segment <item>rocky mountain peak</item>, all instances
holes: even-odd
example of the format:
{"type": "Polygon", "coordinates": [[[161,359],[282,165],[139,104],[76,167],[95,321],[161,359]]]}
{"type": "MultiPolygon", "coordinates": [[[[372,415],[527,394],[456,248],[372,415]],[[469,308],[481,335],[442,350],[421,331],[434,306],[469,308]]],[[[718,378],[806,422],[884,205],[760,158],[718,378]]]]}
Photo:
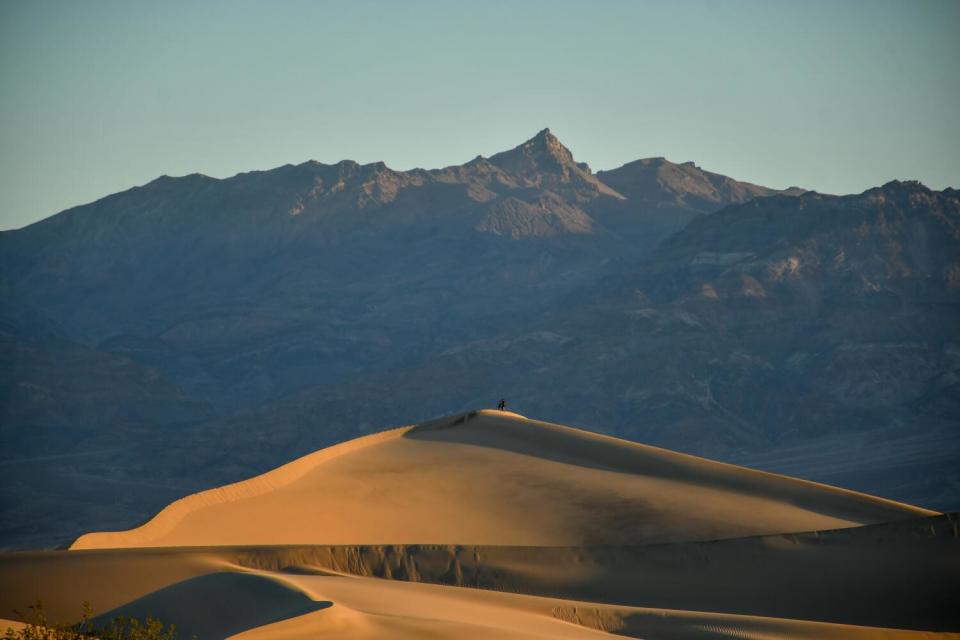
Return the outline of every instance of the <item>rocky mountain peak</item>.
{"type": "Polygon", "coordinates": [[[550,189],[579,201],[593,198],[600,194],[622,200],[621,195],[597,179],[592,173],[588,165],[576,162],[571,152],[547,127],[520,145],[510,150],[493,155],[488,161],[501,170],[519,178],[523,186],[550,189]]]}
{"type": "Polygon", "coordinates": [[[548,154],[558,159],[572,159],[572,154],[548,128],[544,128],[523,145],[525,148],[538,150],[548,154]]]}
{"type": "Polygon", "coordinates": [[[899,203],[902,205],[919,206],[930,201],[931,196],[935,193],[918,180],[892,180],[880,186],[869,189],[863,192],[860,197],[873,202],[899,203]]]}
{"type": "Polygon", "coordinates": [[[931,190],[918,180],[892,180],[882,185],[879,190],[890,192],[921,192],[926,193],[931,190]]]}
{"type": "Polygon", "coordinates": [[[805,190],[799,189],[781,191],[732,179],[726,176],[706,171],[691,161],[675,163],[663,157],[653,157],[633,161],[613,170],[597,172],[597,178],[634,202],[657,208],[686,208],[708,213],[727,205],[741,203],[759,197],[764,197],[780,193],[787,195],[798,195],[805,190]]]}
{"type": "Polygon", "coordinates": [[[528,173],[548,171],[552,173],[566,173],[572,166],[576,166],[572,154],[549,129],[545,128],[520,145],[510,150],[496,154],[489,159],[492,163],[508,171],[524,174],[528,173]]]}

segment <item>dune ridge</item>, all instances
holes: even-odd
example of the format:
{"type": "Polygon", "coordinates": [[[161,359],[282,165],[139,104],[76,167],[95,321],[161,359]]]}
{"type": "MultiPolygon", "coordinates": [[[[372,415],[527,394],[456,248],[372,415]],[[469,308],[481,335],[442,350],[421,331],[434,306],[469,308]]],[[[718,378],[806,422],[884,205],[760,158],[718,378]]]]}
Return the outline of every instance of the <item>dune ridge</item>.
{"type": "Polygon", "coordinates": [[[171,584],[97,616],[92,622],[96,625],[103,624],[119,616],[131,617],[143,620],[150,616],[174,624],[180,637],[185,638],[227,637],[255,627],[260,627],[290,618],[294,618],[331,607],[332,602],[316,598],[300,584],[281,575],[224,569],[171,584]]]}
{"type": "MultiPolygon", "coordinates": [[[[137,529],[150,530],[153,536],[161,536],[175,527],[187,514],[206,506],[227,503],[268,493],[289,485],[314,469],[318,464],[355,451],[393,437],[397,437],[412,426],[404,426],[390,429],[360,437],[313,452],[252,478],[202,491],[180,498],[163,509],[146,523],[137,529]]],[[[94,537],[108,549],[112,540],[129,532],[97,532],[80,536],[69,549],[99,548],[99,546],[87,546],[94,537]]]]}
{"type": "MultiPolygon", "coordinates": [[[[455,419],[434,421],[413,426],[406,431],[405,437],[421,437],[424,433],[446,429],[465,423],[472,416],[510,417],[537,427],[536,432],[517,430],[510,434],[515,443],[524,444],[517,450],[526,454],[543,457],[552,454],[551,445],[566,438],[578,438],[577,464],[583,464],[584,459],[601,458],[603,462],[595,462],[599,467],[626,472],[642,472],[649,475],[656,475],[659,468],[660,475],[668,476],[679,467],[690,473],[686,481],[707,484],[722,483],[732,489],[745,488],[750,480],[767,480],[777,484],[786,483],[802,490],[823,491],[840,497],[857,498],[873,505],[898,509],[913,515],[936,515],[935,511],[844,488],[776,473],[749,468],[619,438],[572,427],[530,419],[519,414],[484,409],[455,419]],[[594,444],[595,451],[584,450],[594,444]],[[730,475],[722,475],[726,471],[735,472],[730,475]]],[[[764,492],[764,484],[749,484],[749,489],[755,492],[764,492]]]]}

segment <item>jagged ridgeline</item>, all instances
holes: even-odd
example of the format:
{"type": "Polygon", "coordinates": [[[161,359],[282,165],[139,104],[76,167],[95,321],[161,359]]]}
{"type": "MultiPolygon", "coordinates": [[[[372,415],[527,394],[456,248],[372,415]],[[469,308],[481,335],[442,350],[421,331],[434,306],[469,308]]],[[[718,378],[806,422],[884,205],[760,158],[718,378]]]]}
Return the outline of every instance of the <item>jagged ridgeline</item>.
{"type": "Polygon", "coordinates": [[[25,462],[7,462],[18,481],[0,486],[0,500],[11,516],[0,522],[0,543],[6,546],[60,546],[90,528],[128,528],[179,496],[258,473],[328,444],[379,429],[456,411],[492,405],[505,394],[511,406],[545,419],[599,429],[648,443],[757,465],[939,509],[956,508],[960,354],[955,327],[960,326],[960,207],[956,190],[933,192],[916,183],[896,182],[856,195],[841,197],[757,186],[657,157],[594,173],[546,129],[513,150],[444,169],[395,171],[381,163],[307,163],[219,179],[198,175],[160,179],[0,236],[0,444],[25,462]]]}

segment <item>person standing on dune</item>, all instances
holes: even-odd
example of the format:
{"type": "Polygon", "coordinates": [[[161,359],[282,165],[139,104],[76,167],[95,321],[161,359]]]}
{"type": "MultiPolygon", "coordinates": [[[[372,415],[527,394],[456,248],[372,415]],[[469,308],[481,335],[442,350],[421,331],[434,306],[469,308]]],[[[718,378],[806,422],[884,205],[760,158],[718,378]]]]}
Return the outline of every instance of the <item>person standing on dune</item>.
{"type": "Polygon", "coordinates": [[[506,403],[505,399],[501,399],[498,404],[498,410],[505,411],[506,403]]]}

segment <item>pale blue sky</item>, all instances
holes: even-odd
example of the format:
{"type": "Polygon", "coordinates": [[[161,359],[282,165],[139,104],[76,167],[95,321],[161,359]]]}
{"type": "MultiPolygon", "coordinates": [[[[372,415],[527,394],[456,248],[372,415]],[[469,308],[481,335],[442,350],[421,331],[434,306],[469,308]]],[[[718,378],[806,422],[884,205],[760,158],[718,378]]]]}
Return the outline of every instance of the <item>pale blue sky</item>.
{"type": "Polygon", "coordinates": [[[834,193],[856,192],[894,178],[916,178],[935,188],[960,185],[960,1],[732,2],[356,2],[176,2],[0,0],[0,228],[13,228],[166,174],[203,173],[218,177],[312,159],[332,163],[347,157],[362,162],[383,160],[396,169],[446,166],[513,147],[546,126],[595,170],[612,168],[639,157],[662,156],[772,187],[801,186],[834,193]]]}

